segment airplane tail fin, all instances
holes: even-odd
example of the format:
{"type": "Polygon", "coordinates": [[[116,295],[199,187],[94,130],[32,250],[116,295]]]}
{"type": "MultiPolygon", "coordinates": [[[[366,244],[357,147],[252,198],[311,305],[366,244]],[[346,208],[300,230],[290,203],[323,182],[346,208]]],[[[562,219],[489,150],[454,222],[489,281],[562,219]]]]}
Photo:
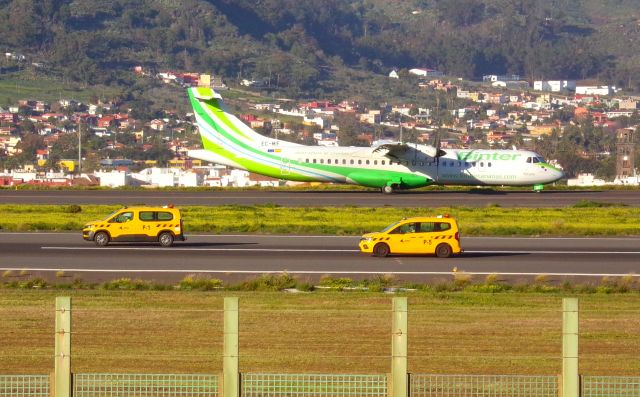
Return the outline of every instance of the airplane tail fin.
{"type": "Polygon", "coordinates": [[[227,147],[230,145],[248,145],[254,147],[265,146],[270,141],[276,141],[257,133],[232,114],[228,112],[221,96],[211,88],[203,87],[193,87],[188,89],[189,98],[195,114],[196,119],[205,149],[213,149],[217,146],[227,147]]]}

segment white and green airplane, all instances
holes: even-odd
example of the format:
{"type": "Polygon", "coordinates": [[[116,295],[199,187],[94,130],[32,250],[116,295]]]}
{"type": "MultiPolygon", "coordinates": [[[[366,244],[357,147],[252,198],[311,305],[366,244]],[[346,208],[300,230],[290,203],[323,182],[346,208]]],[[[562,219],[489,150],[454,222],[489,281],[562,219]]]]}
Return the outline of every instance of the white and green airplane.
{"type": "Polygon", "coordinates": [[[401,143],[389,143],[371,147],[327,147],[302,145],[266,137],[256,132],[226,110],[221,96],[210,88],[189,88],[188,92],[198,126],[204,149],[188,151],[191,157],[276,178],[295,181],[343,183],[378,188],[387,194],[399,189],[410,189],[433,185],[471,185],[539,186],[562,179],[562,171],[550,165],[540,156],[534,152],[521,150],[487,150],[453,149],[442,150],[439,146],[401,143]]]}

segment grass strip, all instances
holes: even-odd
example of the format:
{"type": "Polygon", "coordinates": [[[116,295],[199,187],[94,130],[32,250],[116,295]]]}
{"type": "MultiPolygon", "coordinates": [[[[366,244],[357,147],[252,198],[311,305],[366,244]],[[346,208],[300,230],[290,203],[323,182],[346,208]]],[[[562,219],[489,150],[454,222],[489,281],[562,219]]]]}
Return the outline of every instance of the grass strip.
{"type": "MultiPolygon", "coordinates": [[[[551,208],[504,208],[494,205],[482,208],[460,207],[416,208],[401,208],[387,207],[379,208],[346,206],[342,207],[283,207],[276,205],[243,206],[237,205],[209,206],[182,206],[186,234],[202,232],[219,233],[304,234],[356,235],[381,229],[393,222],[405,217],[420,216],[447,213],[458,219],[462,236],[621,236],[640,235],[640,208],[620,206],[590,202],[583,202],[571,207],[551,208]]],[[[103,218],[121,207],[117,205],[22,205],[2,204],[0,208],[0,231],[79,231],[86,222],[103,218]]]]}
{"type": "MultiPolygon", "coordinates": [[[[0,373],[50,373],[53,365],[54,301],[56,296],[71,296],[73,300],[73,335],[72,360],[74,372],[184,373],[219,373],[222,369],[223,325],[223,297],[240,296],[240,359],[242,372],[301,373],[387,373],[390,366],[391,328],[391,296],[380,292],[342,291],[289,294],[279,292],[205,291],[37,290],[28,291],[0,289],[0,317],[4,320],[0,332],[0,373]]],[[[557,289],[544,293],[510,291],[496,294],[465,290],[422,289],[398,294],[409,297],[409,369],[411,373],[555,375],[561,372],[561,301],[564,296],[578,297],[580,301],[580,368],[582,374],[618,376],[640,374],[640,297],[639,293],[585,294],[557,289]]]]}

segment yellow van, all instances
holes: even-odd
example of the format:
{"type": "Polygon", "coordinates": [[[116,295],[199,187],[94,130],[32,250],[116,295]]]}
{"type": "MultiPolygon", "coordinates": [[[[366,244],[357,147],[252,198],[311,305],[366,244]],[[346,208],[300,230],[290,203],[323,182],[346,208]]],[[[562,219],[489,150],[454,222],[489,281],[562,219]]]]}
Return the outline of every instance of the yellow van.
{"type": "Polygon", "coordinates": [[[370,253],[378,257],[384,257],[390,254],[434,254],[439,257],[447,258],[454,254],[462,253],[460,243],[458,226],[456,220],[448,216],[448,215],[433,217],[419,217],[404,219],[390,225],[381,231],[363,235],[358,246],[362,253],[370,253]]]}
{"type": "Polygon", "coordinates": [[[140,206],[138,207],[125,207],[107,216],[104,220],[91,222],[83,226],[83,239],[89,241],[94,241],[97,246],[105,246],[112,242],[158,242],[165,247],[172,246],[175,240],[184,241],[183,221],[179,210],[170,206],[158,207],[140,206]]]}

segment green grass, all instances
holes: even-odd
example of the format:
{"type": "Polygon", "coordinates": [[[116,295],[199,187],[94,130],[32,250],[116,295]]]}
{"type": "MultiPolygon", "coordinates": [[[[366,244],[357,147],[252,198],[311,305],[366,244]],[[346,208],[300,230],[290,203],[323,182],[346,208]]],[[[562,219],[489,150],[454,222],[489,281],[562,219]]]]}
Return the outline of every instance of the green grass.
{"type": "Polygon", "coordinates": [[[76,84],[68,84],[56,79],[39,76],[31,79],[28,74],[23,72],[6,75],[0,75],[0,106],[4,107],[8,105],[17,105],[18,100],[25,99],[36,100],[40,100],[52,103],[62,99],[72,99],[86,103],[93,97],[102,98],[111,98],[117,95],[119,91],[117,88],[103,86],[94,86],[83,88],[76,84]]]}
{"type": "MultiPolygon", "coordinates": [[[[53,366],[55,296],[72,296],[72,367],[74,372],[201,373],[219,373],[222,369],[223,297],[240,296],[240,370],[245,372],[326,373],[388,373],[390,366],[391,327],[391,298],[388,294],[356,291],[299,293],[263,292],[72,290],[68,291],[30,290],[0,290],[0,341],[0,373],[50,373],[53,366]]],[[[624,294],[584,294],[555,291],[544,293],[518,292],[493,293],[466,291],[438,291],[431,289],[401,293],[409,298],[409,371],[413,373],[474,374],[535,374],[552,375],[561,373],[561,302],[564,295],[580,298],[580,373],[590,375],[639,375],[640,368],[640,295],[637,291],[624,294]]]]}
{"type": "MultiPolygon", "coordinates": [[[[214,206],[181,206],[187,234],[203,232],[212,233],[310,234],[345,235],[359,235],[366,232],[379,230],[391,223],[405,217],[448,213],[458,219],[462,236],[552,236],[556,235],[571,236],[621,236],[640,235],[640,208],[618,206],[598,205],[591,202],[570,207],[556,208],[504,208],[494,205],[483,208],[457,207],[433,208],[398,208],[388,207],[378,208],[345,206],[333,208],[319,207],[282,207],[275,205],[243,206],[234,205],[214,206]]],[[[0,229],[7,231],[79,231],[86,222],[103,218],[121,206],[115,205],[83,205],[78,210],[77,206],[51,205],[5,205],[0,205],[0,229]]]]}

